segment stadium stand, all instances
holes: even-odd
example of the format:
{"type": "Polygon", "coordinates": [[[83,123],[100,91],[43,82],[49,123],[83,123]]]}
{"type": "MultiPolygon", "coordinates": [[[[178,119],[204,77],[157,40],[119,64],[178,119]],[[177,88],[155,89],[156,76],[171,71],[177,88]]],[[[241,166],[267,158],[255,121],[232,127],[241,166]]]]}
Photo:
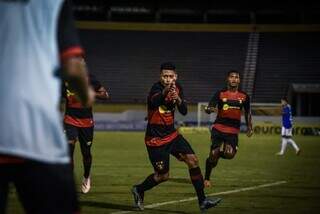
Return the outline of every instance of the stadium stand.
{"type": "Polygon", "coordinates": [[[225,72],[231,69],[243,70],[243,88],[253,97],[252,101],[259,104],[276,105],[282,96],[287,95],[298,110],[297,115],[313,115],[320,104],[313,100],[318,100],[320,90],[314,92],[314,88],[318,89],[318,85],[310,85],[319,83],[320,77],[319,67],[320,61],[318,52],[320,45],[320,3],[315,1],[308,4],[302,1],[242,1],[236,2],[227,0],[223,1],[200,0],[196,2],[183,2],[176,0],[75,0],[74,10],[79,21],[81,40],[85,47],[90,70],[98,76],[110,89],[112,103],[144,103],[151,84],[157,80],[160,63],[164,61],[172,61],[176,63],[180,77],[180,81],[186,86],[185,93],[191,104],[209,100],[213,92],[224,86],[225,72]],[[305,90],[302,84],[308,84],[312,91],[305,90]],[[308,96],[307,105],[301,105],[308,96]]]}
{"type": "Polygon", "coordinates": [[[320,45],[320,32],[313,32],[311,33],[262,33],[260,36],[260,41],[257,74],[255,84],[254,102],[278,102],[282,96],[287,94],[290,84],[295,83],[319,83],[320,77],[320,73],[318,70],[320,67],[320,57],[319,53],[320,45]]]}
{"type": "Polygon", "coordinates": [[[306,3],[303,1],[273,1],[267,0],[253,1],[249,0],[243,1],[234,1],[230,0],[220,1],[203,0],[193,1],[169,0],[78,0],[74,0],[74,8],[75,14],[78,20],[96,20],[130,22],[134,21],[139,22],[191,23],[223,23],[270,24],[276,24],[280,23],[285,24],[314,24],[320,22],[320,12],[319,14],[320,3],[317,1],[306,3]]]}
{"type": "Polygon", "coordinates": [[[159,68],[161,62],[168,61],[172,61],[176,63],[181,82],[185,87],[185,93],[191,103],[195,103],[206,100],[209,100],[213,92],[224,86],[224,80],[226,72],[231,69],[243,70],[246,54],[248,33],[208,33],[186,32],[146,32],[124,31],[86,31],[82,30],[80,34],[87,53],[88,63],[92,72],[97,75],[104,85],[110,88],[110,92],[112,97],[112,102],[144,102],[148,91],[153,83],[158,80],[159,68]]]}

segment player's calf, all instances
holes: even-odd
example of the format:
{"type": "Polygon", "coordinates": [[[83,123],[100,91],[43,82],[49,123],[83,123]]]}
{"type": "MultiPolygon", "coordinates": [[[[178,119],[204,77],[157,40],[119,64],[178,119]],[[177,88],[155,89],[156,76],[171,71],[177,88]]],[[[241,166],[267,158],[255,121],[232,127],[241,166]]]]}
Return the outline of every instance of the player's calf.
{"type": "Polygon", "coordinates": [[[209,154],[209,156],[206,161],[206,165],[205,175],[204,186],[208,188],[211,187],[210,177],[213,169],[214,168],[217,166],[219,158],[220,158],[220,148],[218,147],[213,149],[212,149],[209,154]]]}
{"type": "Polygon", "coordinates": [[[182,160],[187,164],[189,168],[194,168],[198,167],[199,164],[197,156],[194,154],[186,154],[184,155],[180,155],[182,156],[182,160]]]}
{"type": "Polygon", "coordinates": [[[156,172],[154,175],[154,178],[157,183],[161,183],[166,181],[169,180],[169,172],[163,173],[156,172]]]}

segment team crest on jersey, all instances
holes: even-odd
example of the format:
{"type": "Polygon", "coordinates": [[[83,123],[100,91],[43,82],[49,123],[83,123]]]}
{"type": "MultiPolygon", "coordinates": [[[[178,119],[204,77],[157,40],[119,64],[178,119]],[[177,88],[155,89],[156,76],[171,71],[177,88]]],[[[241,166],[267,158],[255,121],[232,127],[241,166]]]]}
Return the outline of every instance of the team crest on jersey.
{"type": "Polygon", "coordinates": [[[76,94],[72,92],[68,89],[66,91],[67,95],[67,97],[72,96],[74,96],[76,94]]]}
{"type": "Polygon", "coordinates": [[[225,111],[229,109],[230,106],[228,104],[224,104],[223,106],[223,110],[225,110],[225,111]]]}
{"type": "Polygon", "coordinates": [[[224,102],[227,102],[227,98],[222,98],[223,103],[224,102]]]}
{"type": "Polygon", "coordinates": [[[244,103],[243,102],[243,98],[238,98],[240,104],[244,103]]]}
{"type": "Polygon", "coordinates": [[[160,105],[162,106],[159,106],[159,111],[161,114],[170,113],[171,111],[167,109],[168,108],[164,105],[160,105]]]}

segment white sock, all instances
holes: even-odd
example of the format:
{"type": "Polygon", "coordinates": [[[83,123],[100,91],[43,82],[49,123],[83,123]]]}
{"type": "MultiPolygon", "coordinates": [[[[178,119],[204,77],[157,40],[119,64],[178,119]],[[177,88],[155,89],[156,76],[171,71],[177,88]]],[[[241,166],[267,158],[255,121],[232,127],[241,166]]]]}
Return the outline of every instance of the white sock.
{"type": "Polygon", "coordinates": [[[287,146],[287,139],[286,138],[282,138],[282,141],[280,154],[284,154],[285,151],[287,146]]]}
{"type": "Polygon", "coordinates": [[[299,148],[295,142],[291,139],[288,139],[288,142],[293,146],[296,151],[296,153],[299,149],[299,148]]]}

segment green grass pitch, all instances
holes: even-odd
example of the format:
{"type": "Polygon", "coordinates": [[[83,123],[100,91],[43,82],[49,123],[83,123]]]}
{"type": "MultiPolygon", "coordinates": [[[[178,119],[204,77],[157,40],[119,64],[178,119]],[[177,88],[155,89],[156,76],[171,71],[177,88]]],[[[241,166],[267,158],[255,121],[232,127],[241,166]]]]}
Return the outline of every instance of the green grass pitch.
{"type": "MultiPolygon", "coordinates": [[[[236,156],[233,160],[220,160],[212,178],[213,184],[212,189],[206,189],[206,193],[216,193],[283,181],[288,182],[280,185],[227,194],[218,196],[224,199],[219,205],[207,212],[216,214],[237,213],[280,213],[320,213],[320,137],[297,136],[293,137],[302,150],[301,156],[296,156],[292,148],[288,146],[285,156],[279,157],[274,154],[280,150],[280,136],[272,135],[257,135],[249,138],[241,134],[239,140],[240,147],[236,156]]],[[[143,139],[145,134],[141,132],[96,132],[93,148],[92,189],[87,195],[79,194],[82,213],[89,213],[98,214],[132,210],[132,197],[130,193],[131,186],[141,181],[152,172],[152,167],[149,162],[143,139]]],[[[145,205],[189,198],[195,196],[194,190],[189,180],[188,170],[185,164],[177,161],[172,156],[171,163],[170,180],[145,193],[145,205]]],[[[204,174],[204,165],[209,149],[210,142],[208,133],[198,133],[194,134],[188,133],[183,136],[188,139],[198,156],[201,168],[204,174]]],[[[146,210],[142,213],[164,214],[169,213],[191,214],[199,213],[197,201],[191,201],[161,206],[146,210]]],[[[9,196],[8,210],[9,214],[23,213],[20,204],[15,195],[14,187],[12,188],[9,196]]],[[[75,174],[79,189],[82,176],[82,165],[79,147],[77,144],[75,155],[75,174]]]]}

